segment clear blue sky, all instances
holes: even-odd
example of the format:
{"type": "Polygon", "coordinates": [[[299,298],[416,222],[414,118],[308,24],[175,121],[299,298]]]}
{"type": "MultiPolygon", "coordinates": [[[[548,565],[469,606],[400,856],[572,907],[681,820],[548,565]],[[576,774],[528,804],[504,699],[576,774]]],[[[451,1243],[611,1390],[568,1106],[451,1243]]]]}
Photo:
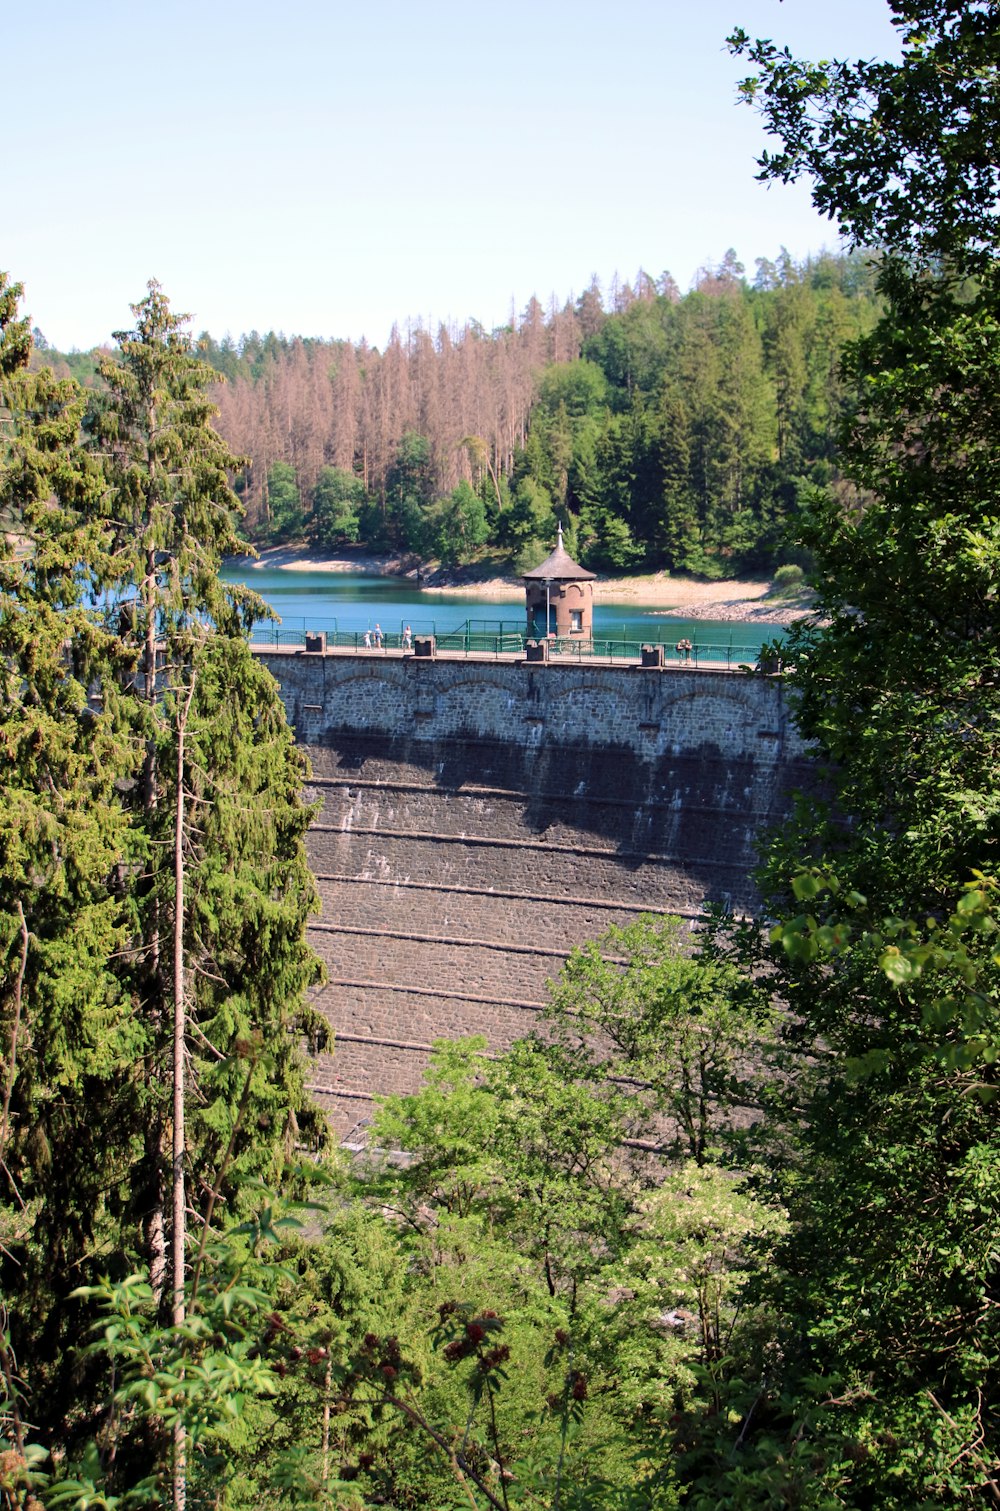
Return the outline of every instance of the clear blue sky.
{"type": "Polygon", "coordinates": [[[754,182],[754,160],[766,141],[758,117],[734,98],[742,64],[728,56],[723,40],[735,26],[788,43],[800,57],[885,56],[896,50],[884,0],[636,0],[617,9],[595,0],[366,0],[55,0],[11,7],[5,19],[0,266],[26,285],[25,309],[54,345],[89,347],[132,321],[128,308],[154,276],[198,330],[237,335],[252,328],[385,342],[393,320],[503,322],[535,293],[546,306],[600,280],[668,269],[685,289],[699,266],[718,262],[731,245],[747,266],[785,245],[796,258],[836,243],[833,229],[813,213],[805,186],[766,188],[754,182]]]}

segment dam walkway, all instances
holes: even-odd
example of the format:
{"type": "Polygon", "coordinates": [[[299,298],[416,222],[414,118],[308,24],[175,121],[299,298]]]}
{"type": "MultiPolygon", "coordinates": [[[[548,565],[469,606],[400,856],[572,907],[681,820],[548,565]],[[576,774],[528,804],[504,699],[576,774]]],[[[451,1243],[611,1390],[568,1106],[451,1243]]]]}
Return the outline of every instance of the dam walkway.
{"type": "Polygon", "coordinates": [[[291,627],[273,622],[256,625],[251,640],[255,648],[282,650],[309,649],[333,654],[399,657],[424,653],[435,657],[566,662],[579,664],[628,665],[658,665],[691,668],[752,669],[760,665],[762,650],[759,640],[744,644],[736,635],[722,641],[717,637],[675,639],[671,636],[644,639],[529,637],[501,625],[495,629],[479,628],[481,622],[469,621],[458,629],[428,634],[418,631],[347,630],[291,627]]]}

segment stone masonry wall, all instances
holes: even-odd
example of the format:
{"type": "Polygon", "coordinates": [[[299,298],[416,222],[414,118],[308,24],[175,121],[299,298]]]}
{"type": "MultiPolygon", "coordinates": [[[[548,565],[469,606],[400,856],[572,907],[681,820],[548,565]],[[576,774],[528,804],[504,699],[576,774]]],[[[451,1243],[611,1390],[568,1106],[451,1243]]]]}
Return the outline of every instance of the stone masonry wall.
{"type": "Polygon", "coordinates": [[[454,659],[262,650],[313,769],[308,795],[321,805],[307,842],[323,906],[309,936],[328,973],[316,1001],[336,1036],[331,1052],[316,1056],[313,1088],[343,1135],[364,1123],[378,1094],[416,1089],[433,1039],[483,1032],[497,1051],[534,1026],[546,999],[546,987],[573,946],[645,911],[694,918],[709,897],[745,911],[754,901],[750,876],[760,832],[780,822],[794,788],[811,785],[811,761],[788,715],[781,679],[692,669],[454,659]]]}

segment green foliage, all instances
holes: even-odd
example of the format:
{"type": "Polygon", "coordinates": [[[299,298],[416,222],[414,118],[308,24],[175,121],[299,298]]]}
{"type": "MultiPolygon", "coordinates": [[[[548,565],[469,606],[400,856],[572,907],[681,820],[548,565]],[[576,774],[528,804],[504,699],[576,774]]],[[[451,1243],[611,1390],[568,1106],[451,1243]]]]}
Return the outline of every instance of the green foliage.
{"type": "Polygon", "coordinates": [[[743,95],[761,107],[770,133],[781,140],[781,150],[761,158],[761,178],[788,182],[807,173],[817,209],[837,221],[856,244],[885,246],[933,267],[957,255],[971,266],[982,266],[999,251],[998,168],[991,150],[1000,119],[996,88],[998,45],[994,9],[989,0],[891,0],[892,23],[899,33],[899,60],[801,62],[769,41],[754,42],[740,29],[729,40],[734,53],[748,56],[758,72],[743,82],[743,95]]]}
{"type": "MultiPolygon", "coordinates": [[[[369,1199],[403,1216],[403,1242],[449,1304],[458,1263],[470,1307],[484,1305],[467,1287],[481,1267],[489,1306],[500,1312],[513,1365],[497,1399],[530,1380],[534,1328],[547,1325],[560,1343],[546,1355],[536,1389],[549,1403],[530,1437],[532,1476],[522,1459],[511,1458],[510,1505],[520,1504],[530,1485],[544,1504],[673,1505],[675,1490],[661,1459],[679,1404],[697,1420],[699,1403],[717,1411],[736,1359],[749,1368],[767,1308],[747,1305],[741,1293],[785,1226],[779,1211],[730,1174],[707,1163],[709,1149],[724,1146],[726,1129],[772,1025],[762,993],[704,939],[698,956],[684,943],[680,921],[644,919],[573,953],[553,991],[552,1042],[525,1040],[496,1062],[486,1056],[484,1040],[438,1045],[419,1094],[386,1100],[373,1127],[377,1144],[408,1149],[412,1157],[377,1172],[369,1199]],[[648,1165],[653,1133],[664,1154],[678,1148],[696,1157],[673,1172],[648,1165]],[[621,1452],[643,1465],[627,1497],[621,1452]],[[575,1425],[565,1416],[575,1388],[586,1408],[575,1425]],[[578,1478],[588,1443],[600,1463],[578,1478]],[[567,1371],[558,1390],[544,1376],[560,1363],[567,1371]],[[519,1297],[508,1313],[503,1300],[510,1286],[519,1297]]],[[[476,1355],[457,1333],[450,1345],[456,1361],[476,1355]]]]}
{"type": "Polygon", "coordinates": [[[543,413],[555,416],[562,408],[570,419],[579,419],[592,414],[599,414],[607,401],[607,384],[602,366],[595,362],[582,359],[573,362],[551,363],[544,369],[538,385],[538,404],[543,413]]]}
{"type": "Polygon", "coordinates": [[[1,397],[9,421],[0,466],[0,493],[19,522],[17,541],[0,545],[0,738],[6,755],[0,811],[0,1059],[3,1075],[0,1144],[3,1293],[9,1310],[11,1342],[34,1413],[40,1385],[56,1374],[69,1325],[50,1289],[87,1247],[105,1241],[116,1203],[118,1181],[132,1154],[127,1130],[108,1138],[130,1070],[148,1046],[146,1033],[114,971],[129,936],[119,901],[107,883],[132,853],[118,790],[135,782],[142,752],[120,738],[124,715],[116,643],[88,611],[81,563],[101,558],[106,546],[92,516],[102,497],[102,472],[77,446],[83,399],[73,382],[26,370],[26,347],[17,337],[14,300],[3,305],[1,397]],[[106,678],[101,704],[90,696],[96,678],[106,678]],[[94,1137],[94,1125],[103,1121],[106,1136],[94,1137]]]}
{"type": "Polygon", "coordinates": [[[484,1041],[471,1040],[439,1045],[427,1075],[427,1088],[412,1098],[389,1098],[374,1124],[379,1143],[413,1150],[417,1156],[403,1168],[388,1167],[380,1177],[393,1202],[414,1215],[424,1201],[507,1237],[536,1267],[536,1273],[552,1297],[573,1289],[618,1242],[625,1190],[611,1177],[611,1160],[625,1133],[624,1106],[615,1094],[599,1094],[567,1078],[559,1051],[528,1039],[516,1045],[497,1066],[485,1057],[484,1041]]]}
{"type": "Polygon", "coordinates": [[[232,1467],[229,1498],[235,1508],[263,1503],[324,1505],[324,1496],[352,1495],[341,1469],[368,1450],[383,1456],[388,1436],[369,1413],[346,1414],[339,1405],[345,1363],[359,1351],[367,1334],[414,1333],[413,1310],[396,1235],[380,1215],[369,1215],[358,1204],[336,1208],[324,1217],[322,1236],[287,1240],[278,1250],[260,1344],[274,1383],[270,1394],[252,1400],[225,1438],[232,1467]]]}
{"type": "Polygon", "coordinates": [[[323,1140],[306,1102],[296,1040],[315,1024],[302,999],[318,968],[304,941],[304,924],[315,898],[302,844],[309,817],[300,796],[305,773],[272,681],[249,650],[242,632],[262,607],[254,595],[222,588],[216,574],[221,555],[238,547],[229,475],[238,463],[211,427],[210,371],[198,362],[159,288],[152,284],[114,358],[104,360],[104,390],[86,405],[72,381],[26,371],[10,300],[3,303],[5,439],[0,462],[0,492],[19,522],[18,538],[0,547],[0,735],[7,755],[0,812],[0,1065],[3,1083],[0,1116],[0,1271],[24,1396],[46,1442],[71,1458],[97,1422],[101,1366],[95,1355],[74,1360],[89,1285],[148,1266],[154,1312],[165,1303],[169,1194],[180,1164],[207,1231],[249,1174],[281,1180],[293,1136],[323,1140]],[[172,1162],[171,1035],[179,979],[190,1088],[187,1142],[172,1162]]]}
{"type": "Polygon", "coordinates": [[[31,336],[28,318],[18,318],[18,307],[23,294],[23,285],[11,282],[8,272],[0,272],[0,371],[6,379],[26,367],[31,347],[31,336]]]}
{"type": "MultiPolygon", "coordinates": [[[[743,1306],[742,1279],[758,1270],[783,1225],[782,1215],[726,1171],[692,1163],[667,1174],[623,1141],[649,1114],[635,1081],[587,1065],[566,1046],[524,1041],[496,1062],[486,1057],[484,1040],[439,1044],[419,1094],[385,1100],[374,1130],[379,1145],[400,1143],[415,1157],[377,1170],[366,1190],[372,1206],[400,1214],[414,1301],[422,1311],[438,1306],[440,1356],[414,1353],[414,1338],[372,1339],[365,1368],[351,1365],[353,1401],[363,1380],[369,1404],[388,1393],[377,1377],[389,1364],[393,1404],[408,1425],[391,1438],[397,1497],[413,1429],[438,1443],[443,1469],[448,1446],[459,1453],[461,1473],[472,1476],[488,1461],[506,1472],[476,1482],[501,1505],[668,1507],[676,1504],[667,1443],[679,1410],[720,1401],[720,1380],[762,1325],[760,1310],[743,1306]]],[[[650,1042],[654,1040],[655,966],[637,966],[617,1000],[644,989],[650,1042]]],[[[419,1494],[437,1504],[454,1504],[432,1483],[423,1467],[419,1494]]],[[[632,934],[654,952],[664,944],[648,921],[632,934]]],[[[561,985],[570,998],[577,978],[568,969],[561,985]]],[[[676,933],[663,953],[678,953],[676,933]]]]}
{"type": "Polygon", "coordinates": [[[434,485],[430,444],[424,436],[412,431],[406,431],[398,444],[394,461],[386,474],[385,493],[385,512],[381,520],[385,543],[419,551],[423,549],[425,525],[423,516],[434,500],[434,485]]]}
{"type": "Polygon", "coordinates": [[[502,544],[515,553],[513,560],[515,570],[522,572],[534,569],[549,553],[551,546],[546,544],[555,529],[555,518],[551,496],[530,477],[524,477],[516,485],[509,505],[504,511],[497,533],[502,544]]]}
{"type": "Polygon", "coordinates": [[[469,482],[460,482],[449,496],[428,510],[425,517],[423,538],[424,548],[428,554],[438,557],[445,565],[460,565],[470,560],[478,549],[487,542],[489,531],[485,506],[481,495],[473,490],[469,482]]]}
{"type": "Polygon", "coordinates": [[[516,467],[520,480],[532,479],[579,516],[581,547],[589,566],[623,572],[646,563],[718,578],[772,561],[787,519],[796,513],[803,482],[825,477],[846,395],[837,360],[845,340],[871,326],[874,307],[870,289],[848,261],[825,258],[798,268],[784,253],[770,280],[749,289],[736,269],[726,265],[684,299],[656,295],[608,318],[585,346],[581,363],[553,365],[542,373],[525,450],[516,467]]]}
{"type": "Polygon", "coordinates": [[[804,584],[804,573],[802,567],[796,564],[786,564],[779,567],[774,574],[772,582],[772,596],[795,596],[802,591],[804,584]]]}
{"type": "MultiPolygon", "coordinates": [[[[151,1030],[145,1146],[159,1146],[164,1111],[156,1056],[165,1053],[166,999],[172,990],[158,943],[165,919],[174,919],[175,863],[172,848],[178,779],[197,817],[182,836],[190,905],[183,920],[195,1078],[200,1087],[194,1173],[208,1184],[226,1149],[239,1167],[246,1146],[255,1172],[277,1178],[289,1121],[304,1101],[290,1031],[301,1024],[301,994],[315,976],[315,962],[302,937],[315,898],[302,844],[309,816],[299,797],[304,770],[273,683],[245,644],[244,629],[262,610],[256,594],[222,587],[216,573],[222,555],[240,545],[233,526],[235,500],[226,480],[238,464],[210,425],[213,409],[204,392],[213,375],[196,358],[160,290],[152,284],[148,298],[135,307],[137,330],[119,336],[121,359],[105,364],[109,396],[92,414],[91,432],[106,454],[108,532],[114,553],[96,575],[97,585],[121,604],[122,654],[139,662],[129,713],[147,739],[141,780],[127,795],[131,832],[144,849],[146,875],[123,899],[132,925],[150,947],[124,956],[118,971],[151,1030]],[[186,759],[178,772],[178,720],[185,708],[186,759]],[[249,1139],[247,1125],[269,1129],[269,1139],[249,1139]]],[[[158,1152],[149,1162],[139,1203],[158,1204],[157,1190],[164,1177],[158,1152]]]]}
{"type": "Polygon", "coordinates": [[[110,1398],[99,1436],[81,1448],[77,1462],[57,1471],[45,1504],[71,1505],[80,1511],[90,1504],[159,1504],[169,1495],[165,1471],[169,1444],[178,1427],[183,1427],[188,1458],[186,1467],[189,1494],[197,1501],[228,1475],[232,1429],[254,1400],[275,1395],[279,1382],[261,1347],[269,1325],[266,1310],[271,1292],[290,1276],[273,1251],[283,1233],[300,1226],[292,1205],[269,1200],[253,1208],[247,1221],[220,1234],[203,1237],[188,1281],[184,1323],[162,1324],[155,1292],[144,1274],[130,1274],[117,1281],[107,1277],[74,1293],[97,1317],[88,1331],[97,1337],[80,1352],[109,1366],[110,1398]]]}
{"type": "Polygon", "coordinates": [[[995,1097],[990,1068],[1000,1059],[1000,1024],[996,1023],[996,969],[1000,964],[996,920],[998,882],[977,872],[943,917],[929,916],[921,923],[897,916],[873,917],[867,899],[855,890],[845,892],[836,875],[813,869],[794,877],[792,887],[796,898],[811,908],[774,926],[771,937],[794,961],[810,966],[855,954],[873,960],[899,996],[892,1032],[883,1048],[870,1048],[861,1059],[848,1058],[847,1067],[859,1076],[873,1074],[894,1062],[924,1055],[947,1072],[971,1072],[984,1079],[969,1081],[968,1089],[986,1103],[995,1097]]]}
{"type": "Polygon", "coordinates": [[[321,547],[332,548],[344,542],[358,541],[360,528],[360,512],[366,501],[365,489],[360,479],[337,468],[323,467],[313,492],[313,504],[310,525],[311,538],[321,547]]]}
{"type": "Polygon", "coordinates": [[[384,1147],[405,1149],[410,1157],[402,1170],[387,1169],[385,1176],[397,1197],[405,1192],[409,1200],[418,1202],[429,1199],[448,1212],[464,1217],[493,1185],[497,1168],[492,1150],[497,1114],[496,1102],[482,1080],[489,1068],[486,1039],[480,1036],[460,1041],[438,1041],[424,1076],[424,1086],[416,1096],[387,1098],[380,1106],[374,1125],[374,1141],[384,1147]]]}
{"type": "Polygon", "coordinates": [[[295,469],[287,463],[277,462],[272,465],[267,474],[266,489],[268,522],[265,537],[269,543],[278,543],[288,540],[301,538],[305,529],[305,517],[295,469]]]}
{"type": "MultiPolygon", "coordinates": [[[[995,527],[1000,485],[992,434],[998,279],[990,272],[969,298],[942,288],[924,310],[905,301],[852,355],[852,365],[865,386],[868,409],[857,425],[847,454],[859,489],[852,508],[835,496],[815,500],[804,535],[819,568],[817,610],[831,621],[823,633],[805,627],[795,636],[789,657],[799,666],[801,723],[844,768],[843,804],[872,828],[873,864],[891,868],[906,896],[906,878],[924,878],[947,857],[941,879],[951,889],[982,859],[996,820],[993,776],[996,761],[994,689],[982,670],[994,653],[998,539],[995,527]],[[893,792],[894,822],[875,835],[887,788],[893,792]]],[[[931,905],[932,895],[910,905],[931,905]]]]}
{"type": "Polygon", "coordinates": [[[644,916],[624,927],[614,926],[596,940],[573,949],[559,979],[552,984],[548,1019],[580,1078],[607,1085],[627,1074],[634,1087],[629,1106],[632,1132],[648,1134],[654,1129],[675,1155],[702,1163],[719,1156],[732,1129],[734,1106],[753,1103],[752,1064],[759,1065],[773,1028],[773,1012],[764,993],[732,963],[714,957],[708,940],[684,940],[685,927],[681,919],[644,916]]]}
{"type": "MultiPolygon", "coordinates": [[[[701,1343],[698,1355],[688,1357],[688,1400],[697,1400],[699,1390],[709,1386],[709,1401],[719,1403],[735,1356],[742,1348],[740,1330],[748,1331],[747,1279],[770,1258],[776,1238],[789,1230],[785,1212],[757,1198],[748,1184],[717,1167],[687,1162],[666,1174],[654,1191],[643,1200],[634,1220],[635,1241],[621,1265],[620,1274],[632,1293],[627,1310],[680,1332],[695,1331],[701,1343]]],[[[753,1327],[760,1327],[763,1319],[753,1318],[753,1327]]]]}
{"type": "Polygon", "coordinates": [[[580,523],[584,562],[591,568],[617,573],[625,573],[636,568],[643,556],[642,547],[634,538],[627,521],[617,516],[611,509],[590,508],[583,511],[580,523]]]}
{"type": "Polygon", "coordinates": [[[435,345],[423,331],[406,345],[393,336],[386,351],[252,332],[236,344],[199,337],[197,353],[240,388],[239,401],[226,406],[227,432],[259,447],[247,491],[255,539],[282,538],[301,529],[297,487],[308,526],[332,546],[357,539],[370,547],[437,555],[450,564],[468,559],[484,526],[468,529],[466,504],[455,509],[456,463],[486,508],[485,545],[501,547],[518,568],[531,560],[535,541],[551,550],[554,524],[507,520],[509,499],[528,483],[550,503],[568,538],[577,529],[593,564],[614,571],[652,565],[720,578],[745,569],[767,570],[780,556],[786,524],[797,516],[802,488],[827,480],[850,387],[838,365],[844,343],[872,326],[877,305],[866,259],[825,255],[796,265],[783,249],[773,263],[761,259],[752,285],[732,253],[715,269],[702,269],[695,289],[682,297],[669,276],[619,291],[613,313],[605,313],[596,290],[587,290],[575,319],[566,310],[545,322],[537,305],[529,306],[519,327],[486,334],[471,324],[456,343],[442,335],[435,345]],[[342,468],[341,480],[363,473],[367,497],[328,476],[342,468]]]}
{"type": "Polygon", "coordinates": [[[764,177],[814,176],[814,198],[856,238],[880,243],[883,318],[848,350],[845,370],[857,404],[841,453],[847,481],[812,498],[801,538],[813,555],[818,616],[791,635],[789,679],[801,728],[835,764],[826,805],[810,804],[778,839],[766,868],[775,988],[788,1006],[784,1030],[790,1077],[783,1188],[791,1226],[758,1293],[777,1313],[774,1343],[751,1375],[734,1373],[726,1402],[731,1428],[696,1424],[686,1471],[691,1505],[957,1507],[997,1500],[999,1339],[992,1240],[1000,1214],[995,1106],[996,1022],[996,710],[997,458],[993,368],[997,311],[995,168],[979,152],[996,119],[997,33],[991,6],[893,0],[903,50],[899,62],[801,64],[769,44],[735,38],[761,71],[746,91],[760,100],[785,149],[762,163],[764,177]]]}

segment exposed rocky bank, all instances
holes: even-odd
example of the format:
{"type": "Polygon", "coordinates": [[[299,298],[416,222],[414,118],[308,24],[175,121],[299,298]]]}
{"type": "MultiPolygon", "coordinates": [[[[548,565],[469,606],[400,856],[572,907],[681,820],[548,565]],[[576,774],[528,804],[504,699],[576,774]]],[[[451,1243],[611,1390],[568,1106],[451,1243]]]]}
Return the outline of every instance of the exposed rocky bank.
{"type": "MultiPolygon", "coordinates": [[[[785,626],[809,612],[809,596],[807,592],[793,598],[768,596],[772,588],[768,580],[749,579],[706,581],[660,573],[616,578],[602,576],[594,583],[595,600],[604,603],[642,602],[668,618],[758,623],[785,626]]],[[[264,548],[257,559],[243,558],[249,567],[353,573],[406,577],[430,595],[440,591],[502,601],[521,601],[524,590],[520,577],[485,575],[482,568],[430,569],[413,557],[347,552],[335,555],[319,554],[306,545],[264,548]]]]}

